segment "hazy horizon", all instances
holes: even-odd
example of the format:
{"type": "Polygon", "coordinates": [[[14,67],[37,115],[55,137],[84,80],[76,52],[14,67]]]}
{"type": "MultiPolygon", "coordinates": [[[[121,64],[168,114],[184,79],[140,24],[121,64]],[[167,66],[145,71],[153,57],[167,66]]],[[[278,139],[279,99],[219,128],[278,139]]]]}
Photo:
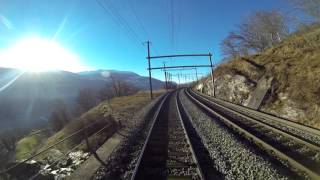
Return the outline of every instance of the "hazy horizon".
{"type": "MultiPolygon", "coordinates": [[[[257,2],[232,0],[215,2],[209,0],[201,1],[186,1],[182,4],[175,1],[143,0],[130,0],[126,3],[119,1],[79,1],[75,0],[69,1],[58,0],[53,2],[40,0],[26,1],[22,2],[18,0],[2,0],[2,6],[0,14],[0,33],[4,35],[0,40],[0,66],[17,67],[22,66],[26,69],[32,69],[37,71],[46,69],[49,62],[51,67],[59,67],[63,70],[75,72],[98,69],[113,69],[125,71],[132,71],[144,76],[148,75],[146,58],[147,52],[146,46],[142,43],[148,40],[152,41],[151,50],[151,55],[203,53],[213,53],[214,64],[219,63],[222,57],[219,45],[223,38],[238,24],[253,11],[263,10],[278,9],[289,11],[291,7],[286,0],[276,0],[257,2]],[[50,47],[51,51],[44,51],[32,58],[42,62],[44,58],[48,58],[47,63],[39,64],[35,69],[34,65],[30,66],[23,58],[30,57],[28,51],[36,51],[40,48],[50,47]],[[220,17],[224,17],[222,22],[220,17]]],[[[173,61],[170,58],[158,61],[152,61],[152,67],[163,66],[163,61],[166,61],[167,65],[173,65],[182,64],[181,60],[173,61]]],[[[190,58],[182,63],[187,64],[208,64],[208,60],[204,58],[190,58]]],[[[154,71],[152,76],[164,80],[162,71],[154,71]]],[[[199,69],[204,73],[209,73],[208,69],[199,69]]]]}

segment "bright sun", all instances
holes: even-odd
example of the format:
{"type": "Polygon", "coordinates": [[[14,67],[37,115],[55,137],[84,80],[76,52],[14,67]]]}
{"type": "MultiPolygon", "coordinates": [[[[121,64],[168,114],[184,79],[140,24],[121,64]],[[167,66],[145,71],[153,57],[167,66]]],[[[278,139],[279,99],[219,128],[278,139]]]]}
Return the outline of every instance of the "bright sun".
{"type": "Polygon", "coordinates": [[[33,38],[26,38],[19,41],[13,46],[6,49],[0,50],[0,66],[4,67],[15,68],[31,72],[39,72],[57,70],[63,70],[67,71],[76,72],[83,70],[87,68],[83,65],[82,65],[78,56],[68,51],[58,44],[57,42],[40,38],[35,37],[33,38]]]}

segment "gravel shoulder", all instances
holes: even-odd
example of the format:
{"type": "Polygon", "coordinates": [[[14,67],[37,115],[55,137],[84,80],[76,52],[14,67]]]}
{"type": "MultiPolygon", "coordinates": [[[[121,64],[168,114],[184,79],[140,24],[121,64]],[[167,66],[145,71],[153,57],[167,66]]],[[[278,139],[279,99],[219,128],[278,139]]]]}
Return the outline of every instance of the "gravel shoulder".
{"type": "MultiPolygon", "coordinates": [[[[103,160],[105,160],[109,158],[113,152],[117,150],[118,146],[124,141],[125,141],[126,135],[135,125],[141,116],[140,114],[145,111],[143,110],[156,102],[154,101],[150,101],[149,97],[147,93],[141,92],[143,93],[138,93],[132,96],[128,96],[115,98],[108,102],[104,102],[109,105],[112,117],[114,118],[117,123],[117,129],[111,137],[107,139],[105,143],[99,147],[96,151],[97,155],[103,160]]],[[[90,156],[88,160],[87,160],[73,173],[66,179],[91,179],[93,175],[101,167],[101,163],[93,156],[90,156]]],[[[154,95],[157,97],[163,93],[158,92],[154,95]]]]}
{"type": "Polygon", "coordinates": [[[122,137],[119,143],[108,157],[104,159],[107,165],[108,166],[100,166],[99,168],[93,176],[92,179],[126,179],[130,178],[143,145],[143,141],[147,134],[146,128],[147,130],[151,124],[149,120],[151,119],[156,108],[158,104],[161,100],[161,96],[147,105],[130,117],[126,122],[125,126],[121,130],[116,133],[122,137]]]}
{"type": "MultiPolygon", "coordinates": [[[[101,165],[100,163],[95,157],[91,156],[90,156],[88,160],[87,160],[69,177],[66,179],[72,180],[85,179],[83,180],[91,179],[92,175],[93,174],[98,170],[101,165]]],[[[102,159],[107,159],[113,151],[119,144],[123,139],[123,137],[116,133],[105,142],[96,152],[98,156],[102,159]]]]}

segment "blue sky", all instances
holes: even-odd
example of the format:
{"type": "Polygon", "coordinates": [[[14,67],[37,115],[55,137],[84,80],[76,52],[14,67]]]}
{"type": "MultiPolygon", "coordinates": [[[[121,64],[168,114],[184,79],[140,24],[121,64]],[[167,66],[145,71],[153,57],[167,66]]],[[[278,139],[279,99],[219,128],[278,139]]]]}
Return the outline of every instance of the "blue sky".
{"type": "MultiPolygon", "coordinates": [[[[0,25],[0,49],[10,46],[20,39],[32,36],[38,36],[49,39],[54,37],[57,42],[66,49],[78,55],[89,69],[112,69],[133,71],[142,75],[147,75],[146,47],[141,44],[147,40],[152,41],[152,55],[187,53],[206,53],[210,52],[214,54],[214,62],[217,63],[221,58],[219,44],[229,31],[233,30],[238,23],[252,12],[259,10],[276,9],[286,11],[290,8],[286,0],[225,0],[221,1],[215,0],[173,0],[173,27],[172,18],[171,0],[97,0],[107,7],[108,13],[94,0],[0,0],[0,15],[6,19],[0,25]]],[[[168,65],[187,64],[207,64],[207,59],[201,58],[197,59],[193,58],[188,58],[177,60],[169,59],[153,62],[152,66],[160,66],[165,60],[168,65]]],[[[162,72],[156,72],[155,76],[162,79],[162,72]]]]}

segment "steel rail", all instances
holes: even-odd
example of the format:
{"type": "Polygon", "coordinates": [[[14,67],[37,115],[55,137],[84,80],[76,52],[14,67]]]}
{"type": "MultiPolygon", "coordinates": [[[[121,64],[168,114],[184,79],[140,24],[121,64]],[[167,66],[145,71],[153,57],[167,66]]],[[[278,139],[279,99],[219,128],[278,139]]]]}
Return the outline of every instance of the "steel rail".
{"type": "Polygon", "coordinates": [[[309,134],[309,135],[319,137],[320,139],[320,130],[315,128],[304,125],[287,119],[282,118],[269,114],[260,111],[254,110],[248,107],[246,107],[216,98],[198,92],[192,91],[193,92],[201,96],[211,100],[217,103],[227,107],[245,115],[255,118],[259,118],[277,123],[286,125],[294,129],[297,129],[309,134]]]}
{"type": "Polygon", "coordinates": [[[258,124],[264,127],[282,135],[289,138],[293,139],[294,141],[306,146],[315,151],[316,151],[320,152],[320,147],[316,145],[310,143],[296,136],[294,136],[284,131],[274,127],[268,124],[252,118],[244,115],[232,109],[230,109],[219,104],[211,101],[194,93],[192,93],[208,103],[212,104],[221,108],[226,109],[226,110],[235,114],[250,121],[258,124]]]}
{"type": "MultiPolygon", "coordinates": [[[[136,166],[134,170],[134,172],[131,178],[131,180],[136,179],[139,173],[139,169],[142,162],[145,154],[145,152],[151,142],[151,135],[156,127],[156,123],[159,123],[159,118],[160,112],[162,112],[163,108],[168,108],[163,105],[166,100],[171,100],[172,97],[175,101],[175,106],[178,117],[173,121],[175,122],[179,124],[179,125],[182,129],[183,133],[181,134],[183,139],[185,138],[186,142],[188,145],[188,149],[190,153],[190,157],[192,158],[192,165],[188,165],[194,167],[201,180],[204,180],[205,178],[203,171],[200,166],[196,152],[194,149],[195,148],[192,144],[187,130],[185,124],[182,114],[182,108],[179,104],[178,91],[176,91],[171,93],[174,93],[169,97],[170,99],[164,99],[161,105],[158,110],[153,119],[152,125],[148,133],[148,135],[145,141],[136,166]]],[[[171,167],[177,167],[175,166],[168,166],[171,167]]],[[[178,161],[180,160],[176,159],[174,160],[178,161]]],[[[183,162],[181,161],[181,163],[185,163],[183,162]]],[[[174,109],[169,109],[172,110],[174,109]]]]}
{"type": "Polygon", "coordinates": [[[198,158],[195,153],[194,148],[195,148],[191,142],[189,135],[186,129],[185,124],[181,115],[182,113],[182,109],[181,102],[179,98],[179,92],[181,91],[178,91],[175,96],[176,102],[176,106],[178,114],[180,121],[181,124],[184,131],[185,136],[189,145],[189,148],[192,154],[193,159],[197,167],[197,170],[199,175],[202,180],[206,179],[205,178],[204,174],[200,166],[198,158]]]}
{"type": "Polygon", "coordinates": [[[215,111],[191,95],[189,92],[185,91],[185,92],[189,98],[207,112],[213,115],[218,118],[226,125],[240,134],[244,135],[244,137],[253,142],[264,149],[268,152],[273,155],[275,155],[279,158],[286,161],[288,164],[297,169],[300,170],[305,173],[312,179],[316,180],[320,179],[320,175],[313,171],[309,168],[292,158],[266,142],[258,137],[249,132],[230,120],[226,118],[219,113],[215,111]]]}
{"type": "Polygon", "coordinates": [[[146,139],[144,143],[143,147],[141,151],[137,162],[132,175],[131,178],[131,180],[135,180],[140,166],[142,161],[143,155],[147,146],[148,143],[153,129],[155,125],[155,123],[158,117],[160,112],[163,107],[164,102],[166,101],[169,95],[169,92],[163,99],[160,104],[154,115],[152,119],[152,123],[151,128],[150,128],[146,139]]]}

